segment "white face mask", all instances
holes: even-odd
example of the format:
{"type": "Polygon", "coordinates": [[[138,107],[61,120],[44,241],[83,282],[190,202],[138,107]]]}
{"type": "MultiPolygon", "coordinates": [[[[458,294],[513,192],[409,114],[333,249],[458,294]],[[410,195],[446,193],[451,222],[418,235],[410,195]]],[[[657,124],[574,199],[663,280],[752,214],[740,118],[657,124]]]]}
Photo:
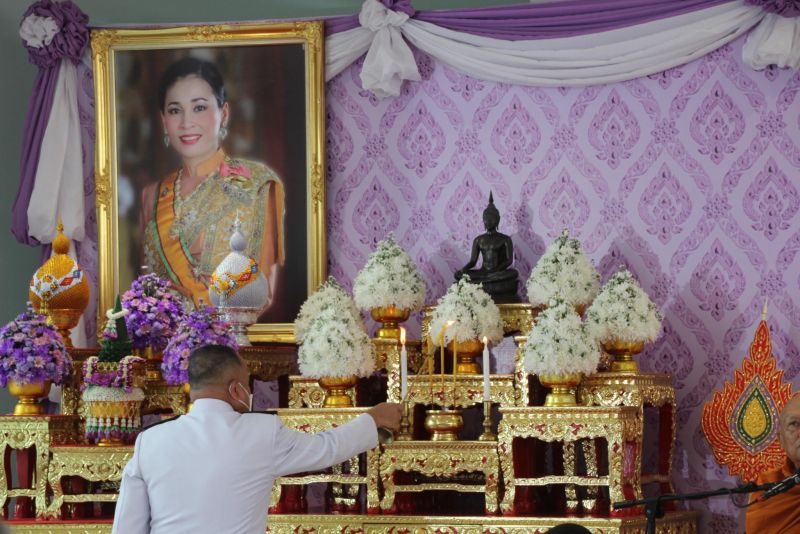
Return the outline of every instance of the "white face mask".
{"type": "MultiPolygon", "coordinates": [[[[252,411],[253,407],[253,393],[248,391],[248,389],[244,387],[241,383],[237,382],[236,385],[246,392],[248,396],[248,403],[246,403],[240,399],[234,397],[234,401],[235,400],[247,408],[247,411],[252,411]]],[[[233,391],[229,390],[229,391],[233,398],[233,391]]]]}

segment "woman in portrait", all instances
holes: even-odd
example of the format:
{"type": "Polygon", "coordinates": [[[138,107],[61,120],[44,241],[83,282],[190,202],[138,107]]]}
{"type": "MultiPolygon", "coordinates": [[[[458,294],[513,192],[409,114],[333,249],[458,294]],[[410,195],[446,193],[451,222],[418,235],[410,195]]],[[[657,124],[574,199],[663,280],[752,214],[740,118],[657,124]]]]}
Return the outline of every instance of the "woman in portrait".
{"type": "Polygon", "coordinates": [[[148,185],[142,192],[141,230],[143,234],[145,262],[156,274],[171,281],[178,291],[198,304],[202,302],[209,304],[208,281],[215,268],[230,251],[229,241],[237,213],[242,222],[242,232],[247,239],[247,254],[257,260],[269,283],[272,295],[275,291],[279,268],[284,263],[284,194],[282,180],[264,163],[228,156],[222,147],[231,117],[221,74],[212,62],[187,56],[169,66],[162,76],[158,96],[165,148],[176,151],[182,165],[159,182],[148,185]]]}

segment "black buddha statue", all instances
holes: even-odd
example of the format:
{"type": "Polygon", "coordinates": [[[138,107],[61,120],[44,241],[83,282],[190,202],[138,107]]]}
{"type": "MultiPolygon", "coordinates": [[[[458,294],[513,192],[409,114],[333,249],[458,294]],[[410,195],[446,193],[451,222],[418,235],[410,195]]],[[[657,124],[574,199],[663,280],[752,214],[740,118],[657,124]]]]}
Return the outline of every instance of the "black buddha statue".
{"type": "Polygon", "coordinates": [[[511,267],[513,260],[513,245],[510,237],[497,231],[500,220],[500,214],[493,201],[493,197],[490,192],[489,204],[482,214],[486,233],[474,238],[470,260],[463,268],[455,273],[456,281],[466,275],[471,282],[481,284],[483,288],[493,299],[497,303],[510,303],[519,302],[517,291],[518,272],[511,267]],[[482,258],[481,268],[475,269],[479,254],[482,258]]]}

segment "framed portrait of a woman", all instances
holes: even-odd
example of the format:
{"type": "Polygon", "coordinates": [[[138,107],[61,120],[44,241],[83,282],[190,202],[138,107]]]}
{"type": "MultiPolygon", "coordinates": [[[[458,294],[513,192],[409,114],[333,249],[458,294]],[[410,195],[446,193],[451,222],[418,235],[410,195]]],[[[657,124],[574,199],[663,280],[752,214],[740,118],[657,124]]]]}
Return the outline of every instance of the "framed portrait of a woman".
{"type": "Polygon", "coordinates": [[[322,22],[310,21],[289,23],[109,29],[92,31],[97,123],[96,184],[100,275],[99,285],[100,311],[110,307],[116,294],[127,289],[136,275],[151,271],[170,281],[189,305],[210,304],[209,281],[217,265],[228,255],[235,220],[246,241],[246,254],[256,260],[269,285],[269,297],[256,324],[247,332],[252,341],[293,342],[291,324],[303,301],[324,279],[326,266],[324,167],[324,70],[322,22]]]}

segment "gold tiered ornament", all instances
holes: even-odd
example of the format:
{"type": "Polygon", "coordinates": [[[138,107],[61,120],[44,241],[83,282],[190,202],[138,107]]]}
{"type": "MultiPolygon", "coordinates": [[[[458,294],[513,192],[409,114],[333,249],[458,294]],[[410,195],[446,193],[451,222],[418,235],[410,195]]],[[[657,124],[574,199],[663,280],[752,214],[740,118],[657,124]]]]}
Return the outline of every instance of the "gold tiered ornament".
{"type": "Polygon", "coordinates": [[[56,236],[52,242],[53,254],[33,275],[29,289],[29,299],[35,309],[48,317],[49,321],[56,326],[63,338],[67,348],[73,348],[69,333],[78,323],[89,302],[90,294],[89,285],[85,275],[75,260],[69,256],[70,240],[63,233],[63,224],[59,221],[56,236]]]}

